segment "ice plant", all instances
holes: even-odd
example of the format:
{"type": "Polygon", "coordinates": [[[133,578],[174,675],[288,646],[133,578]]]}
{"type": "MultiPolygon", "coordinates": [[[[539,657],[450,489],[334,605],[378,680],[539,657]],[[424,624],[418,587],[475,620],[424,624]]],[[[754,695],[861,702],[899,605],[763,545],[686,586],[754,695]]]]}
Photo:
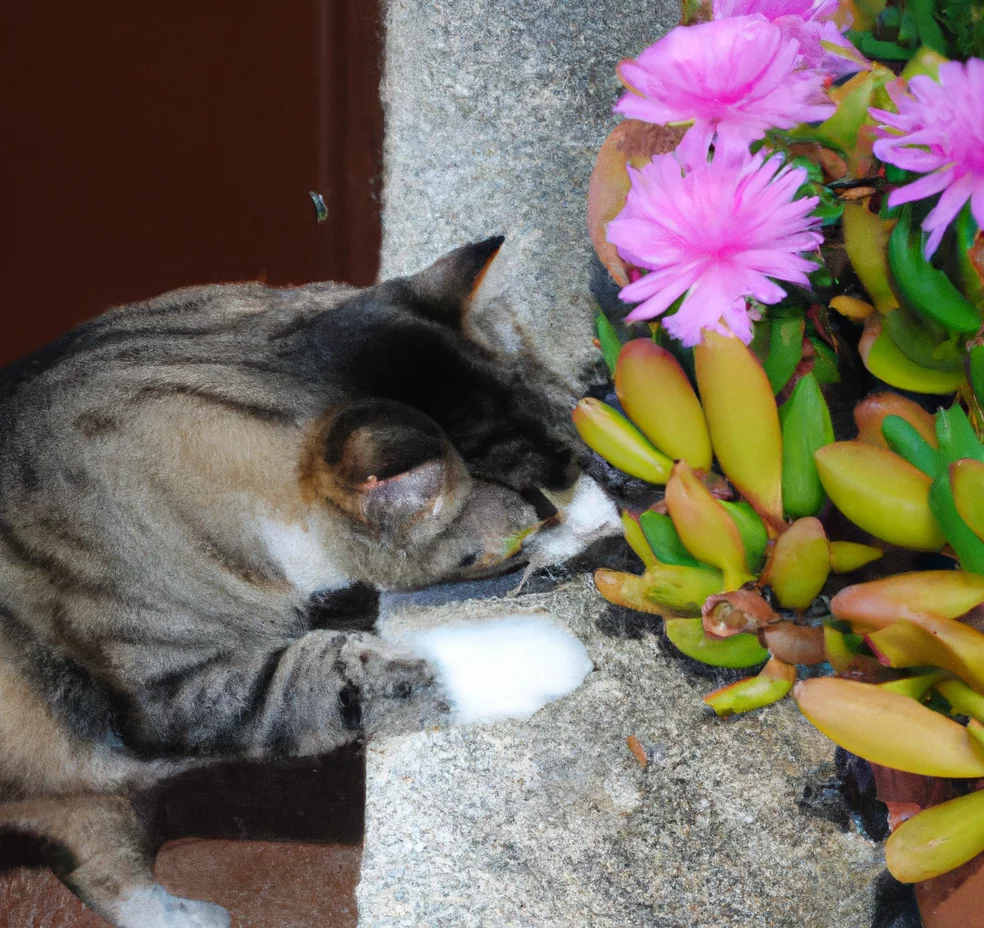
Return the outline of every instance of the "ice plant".
{"type": "Polygon", "coordinates": [[[823,92],[824,73],[800,68],[801,44],[759,14],[738,16],[675,29],[632,60],[623,60],[618,67],[619,77],[629,90],[618,102],[614,111],[632,118],[658,124],[694,122],[680,146],[693,161],[706,153],[715,138],[745,145],[762,138],[770,128],[790,129],[800,123],[824,120],[835,111],[823,92]]]}
{"type": "MultiPolygon", "coordinates": [[[[687,23],[618,69],[629,92],[615,108],[629,118],[609,134],[592,174],[587,217],[593,245],[632,310],[625,319],[598,317],[598,344],[611,371],[621,412],[584,399],[574,416],[588,445],[615,466],[636,468],[636,458],[657,461],[662,494],[634,494],[621,522],[645,572],[597,571],[598,593],[616,605],[662,616],[667,640],[684,655],[711,665],[760,671],[704,697],[719,716],[762,708],[786,696],[803,665],[813,668],[793,692],[805,716],[840,745],[873,762],[933,778],[984,779],[984,311],[984,51],[960,43],[944,0],[872,4],[838,0],[684,0],[687,23]],[[825,392],[854,356],[888,386],[924,395],[910,400],[890,391],[869,396],[856,408],[857,439],[836,441],[825,392]],[[958,569],[891,575],[923,550],[958,569]],[[838,226],[832,247],[819,252],[821,225],[838,226]],[[862,569],[868,574],[846,588],[830,576],[862,569]],[[830,79],[860,68],[866,71],[835,87],[830,79]],[[948,64],[955,48],[975,59],[948,64]]],[[[925,880],[984,853],[984,790],[922,812],[897,828],[886,849],[888,867],[899,880],[925,880]]]]}
{"type": "Polygon", "coordinates": [[[922,173],[923,177],[892,192],[888,204],[894,206],[925,198],[942,192],[939,201],[923,222],[923,229],[930,234],[925,248],[927,258],[935,252],[947,228],[969,199],[976,223],[984,228],[984,60],[973,58],[964,63],[950,62],[940,65],[938,82],[925,75],[914,76],[909,82],[907,94],[890,85],[888,89],[897,108],[897,114],[872,107],[871,114],[883,124],[878,131],[882,137],[874,144],[874,153],[881,160],[906,170],[922,173]]]}
{"type": "Polygon", "coordinates": [[[843,34],[833,19],[838,12],[838,0],[716,0],[713,4],[714,20],[759,13],[779,27],[785,37],[794,39],[800,44],[801,66],[821,70],[840,76],[852,73],[864,67],[864,61],[843,34]]]}
{"type": "Polygon", "coordinates": [[[768,305],[781,301],[787,294],[771,277],[809,287],[807,274],[817,266],[800,255],[816,249],[822,241],[818,218],[810,216],[818,201],[816,197],[796,198],[797,191],[806,179],[806,170],[785,165],[779,155],[749,154],[743,143],[720,142],[711,161],[703,159],[692,165],[682,163],[678,152],[656,156],[641,172],[629,167],[631,186],[624,208],[608,226],[607,236],[627,262],[650,272],[621,290],[621,300],[641,303],[629,315],[628,320],[651,319],[665,312],[682,295],[687,294],[677,312],[666,319],[665,329],[687,347],[700,343],[705,327],[727,334],[727,328],[746,343],[752,339],[748,296],[768,305]]]}

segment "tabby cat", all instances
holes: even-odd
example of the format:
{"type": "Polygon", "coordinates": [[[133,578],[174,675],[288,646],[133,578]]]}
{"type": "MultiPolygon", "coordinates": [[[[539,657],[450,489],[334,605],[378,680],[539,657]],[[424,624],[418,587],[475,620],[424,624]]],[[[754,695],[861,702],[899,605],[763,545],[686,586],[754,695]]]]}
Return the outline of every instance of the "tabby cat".
{"type": "Polygon", "coordinates": [[[215,905],[174,898],[154,883],[131,795],[166,776],[223,758],[268,758],[326,753],[370,730],[418,725],[447,710],[449,699],[432,664],[367,632],[328,627],[313,617],[311,594],[361,584],[396,590],[487,574],[521,560],[518,540],[537,519],[530,492],[570,486],[577,472],[562,389],[529,359],[504,361],[467,337],[465,315],[475,287],[503,240],[497,237],[455,251],[421,273],[362,290],[329,283],[277,290],[256,283],[189,288],[104,314],[0,372],[0,826],[39,834],[66,849],[58,876],[91,907],[118,928],[228,925],[228,915],[215,905]]]}

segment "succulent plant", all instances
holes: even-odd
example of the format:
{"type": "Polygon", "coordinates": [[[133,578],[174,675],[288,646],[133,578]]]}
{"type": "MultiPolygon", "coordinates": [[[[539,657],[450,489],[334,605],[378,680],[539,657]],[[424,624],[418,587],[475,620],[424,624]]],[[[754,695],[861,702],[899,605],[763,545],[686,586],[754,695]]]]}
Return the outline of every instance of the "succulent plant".
{"type": "MultiPolygon", "coordinates": [[[[707,68],[695,40],[703,23],[749,12],[742,3],[686,3],[688,32],[619,66],[630,92],[618,105],[629,115],[603,146],[591,181],[588,216],[592,242],[627,301],[641,303],[618,328],[599,315],[597,340],[613,376],[617,405],[583,399],[573,417],[584,442],[618,468],[664,488],[662,499],[645,512],[624,511],[625,537],[644,565],[640,574],[599,569],[594,577],[600,594],[613,603],[664,616],[667,639],[686,655],[713,665],[759,671],[704,697],[716,714],[729,715],[763,707],[792,693],[804,715],[834,741],[870,761],[915,773],[964,780],[984,778],[984,284],[984,236],[980,234],[984,181],[977,155],[984,136],[969,100],[984,87],[984,61],[949,62],[946,55],[972,54],[976,25],[965,8],[939,17],[934,2],[844,3],[855,27],[842,37],[832,23],[811,22],[826,67],[854,75],[827,88],[823,122],[760,130],[724,114],[682,90],[673,107],[693,106],[693,122],[652,125],[671,105],[649,89],[664,70],[660,55],[677,56],[691,42],[695,75],[707,68]],[[732,302],[755,246],[722,234],[710,215],[706,237],[682,214],[654,211],[669,189],[698,207],[728,201],[755,238],[756,223],[715,167],[723,157],[761,192],[795,175],[802,186],[782,208],[799,222],[795,237],[759,246],[769,282],[751,278],[741,307],[732,302]],[[836,441],[828,395],[854,345],[877,391],[853,396],[857,437],[836,441]],[[898,573],[847,586],[836,575],[864,569],[869,578],[902,549],[949,563],[949,568],[898,573]],[[752,140],[750,150],[785,159],[787,169],[758,178],[770,161],[734,153],[724,125],[752,140]],[[727,296],[720,311],[699,299],[705,278],[727,296]],[[797,277],[806,258],[824,260],[806,279],[797,277]],[[661,319],[633,334],[631,319],[661,319]]],[[[896,829],[886,849],[889,868],[901,880],[916,881],[944,872],[984,851],[983,790],[922,812],[896,829]]]]}

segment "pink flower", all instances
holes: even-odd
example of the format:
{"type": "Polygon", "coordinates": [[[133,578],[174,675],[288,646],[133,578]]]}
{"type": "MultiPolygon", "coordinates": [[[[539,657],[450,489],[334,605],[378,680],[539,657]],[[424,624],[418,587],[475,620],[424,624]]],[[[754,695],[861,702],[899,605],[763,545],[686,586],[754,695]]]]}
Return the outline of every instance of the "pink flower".
{"type": "Polygon", "coordinates": [[[984,228],[984,60],[972,58],[965,63],[950,62],[940,65],[938,82],[925,75],[916,75],[908,83],[909,94],[903,93],[893,84],[887,85],[890,95],[898,110],[897,114],[870,107],[869,113],[884,124],[876,130],[881,137],[874,145],[874,154],[881,160],[906,170],[925,172],[923,177],[891,193],[888,202],[890,207],[942,193],[938,203],[923,222],[923,229],[930,233],[926,246],[927,258],[935,252],[947,227],[969,199],[977,225],[984,228]]]}
{"type": "Polygon", "coordinates": [[[715,20],[757,13],[761,14],[780,29],[785,37],[799,41],[801,55],[800,66],[817,69],[839,76],[870,68],[870,64],[842,34],[834,19],[839,7],[837,0],[714,0],[713,13],[715,20]]]}
{"type": "Polygon", "coordinates": [[[806,169],[784,166],[780,155],[750,154],[745,146],[725,142],[717,147],[712,161],[703,159],[691,165],[681,163],[678,152],[656,156],[640,172],[629,167],[631,186],[624,209],[607,225],[608,240],[616,245],[623,259],[650,272],[621,290],[620,297],[627,302],[642,302],[626,317],[630,320],[651,319],[666,311],[681,295],[687,294],[677,312],[664,322],[668,332],[688,347],[700,343],[704,327],[726,332],[725,325],[747,344],[752,336],[747,296],[771,305],[787,294],[771,277],[809,287],[807,274],[817,266],[799,254],[816,249],[823,240],[816,228],[822,220],[810,215],[817,203],[817,197],[795,199],[796,192],[806,179],[806,169]]]}
{"type": "Polygon", "coordinates": [[[658,124],[694,121],[681,144],[687,161],[706,154],[715,137],[748,145],[773,128],[789,129],[798,124],[826,119],[835,111],[823,91],[824,75],[818,71],[796,69],[801,49],[797,40],[784,37],[781,30],[761,15],[735,17],[684,27],[677,27],[633,60],[623,60],[617,69],[621,80],[631,90],[616,103],[615,111],[626,116],[658,124]]]}

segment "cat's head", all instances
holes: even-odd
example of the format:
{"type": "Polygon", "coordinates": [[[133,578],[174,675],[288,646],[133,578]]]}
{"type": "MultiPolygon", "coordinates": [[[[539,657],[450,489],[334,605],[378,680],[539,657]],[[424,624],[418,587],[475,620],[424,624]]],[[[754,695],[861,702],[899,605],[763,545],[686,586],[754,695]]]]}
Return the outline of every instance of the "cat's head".
{"type": "Polygon", "coordinates": [[[309,442],[302,466],[302,482],[312,499],[323,504],[348,528],[340,535],[347,572],[354,578],[392,589],[418,588],[441,580],[477,578],[504,570],[521,561],[523,540],[539,522],[538,510],[516,489],[471,475],[462,457],[436,423],[418,410],[393,400],[369,399],[354,401],[328,413],[309,442]]]}
{"type": "Polygon", "coordinates": [[[579,442],[569,420],[574,398],[567,396],[533,356],[506,356],[481,343],[470,330],[467,315],[503,239],[497,237],[455,250],[416,275],[383,283],[325,316],[323,338],[334,368],[357,397],[328,411],[312,435],[303,466],[303,482],[312,498],[351,523],[351,550],[345,557],[357,578],[388,588],[420,587],[442,580],[481,577],[519,564],[530,532],[549,513],[541,490],[562,491],[578,479],[579,442]]]}

